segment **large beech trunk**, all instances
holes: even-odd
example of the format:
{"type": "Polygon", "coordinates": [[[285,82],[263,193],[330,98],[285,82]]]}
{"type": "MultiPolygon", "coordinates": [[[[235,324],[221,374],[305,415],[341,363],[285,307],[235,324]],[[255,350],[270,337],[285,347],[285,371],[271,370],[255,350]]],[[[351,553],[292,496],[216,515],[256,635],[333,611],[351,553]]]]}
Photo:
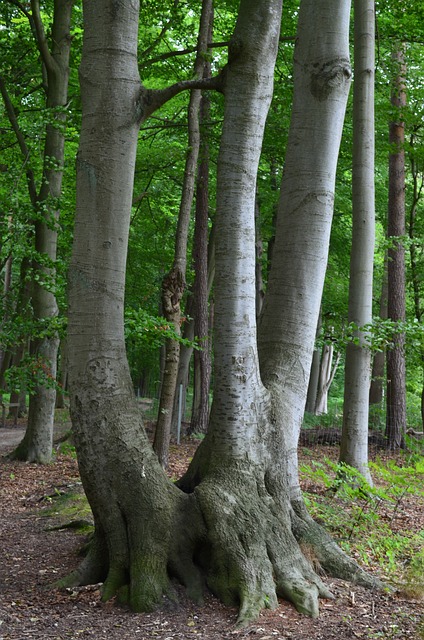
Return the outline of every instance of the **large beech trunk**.
{"type": "MultiPolygon", "coordinates": [[[[264,367],[261,381],[256,341],[255,235],[254,206],[257,169],[265,121],[272,94],[273,74],[281,15],[281,0],[243,0],[221,85],[226,100],[218,173],[216,228],[215,386],[210,428],[179,487],[168,481],[147,440],[136,405],[124,349],[122,321],[126,247],[138,122],[134,106],[145,116],[156,97],[160,103],[163,92],[145,94],[139,83],[136,56],[138,3],[110,3],[110,11],[99,11],[96,1],[85,2],[85,29],[82,68],[83,121],[78,162],[77,218],[70,281],[70,309],[69,332],[71,409],[81,477],[94,514],[95,534],[88,556],[64,585],[103,581],[103,599],[116,595],[136,610],[152,609],[171,588],[170,575],[179,578],[193,598],[200,599],[204,583],[225,602],[240,605],[239,624],[254,618],[262,607],[276,607],[278,594],[292,600],[300,611],[316,616],[318,612],[318,596],[331,596],[301,550],[305,544],[328,571],[372,585],[373,581],[342,553],[307,514],[294,481],[296,430],[300,425],[318,315],[320,301],[310,314],[295,311],[299,300],[306,302],[309,283],[305,273],[304,289],[272,317],[291,331],[280,311],[289,305],[294,317],[306,317],[309,342],[303,352],[304,333],[299,334],[283,368],[280,350],[277,366],[264,367]],[[294,395],[290,374],[299,364],[303,401],[295,400],[296,416],[288,406],[294,395]]],[[[299,29],[298,70],[309,88],[297,104],[309,96],[318,106],[328,99],[333,108],[340,89],[343,98],[340,113],[346,99],[349,71],[347,52],[349,1],[322,0],[314,11],[315,0],[308,0],[302,4],[299,29]],[[343,49],[324,47],[339,24],[336,18],[342,19],[343,49]],[[322,55],[302,60],[311,40],[322,48],[322,55]],[[326,27],[320,41],[318,24],[326,27]]],[[[308,204],[302,229],[311,229],[309,217],[317,220],[317,229],[329,217],[335,180],[301,196],[294,217],[302,215],[304,198],[308,204]]],[[[331,155],[333,173],[342,123],[329,138],[316,138],[324,157],[331,155]]],[[[281,229],[277,233],[275,270],[281,269],[281,229]]],[[[329,107],[323,123],[334,131],[334,116],[329,107]]],[[[264,363],[269,363],[269,343],[262,337],[264,363]]],[[[295,242],[297,263],[305,246],[295,242]]],[[[274,338],[286,333],[273,327],[274,338]]],[[[278,297],[278,284],[274,283],[273,295],[278,297]]]]}

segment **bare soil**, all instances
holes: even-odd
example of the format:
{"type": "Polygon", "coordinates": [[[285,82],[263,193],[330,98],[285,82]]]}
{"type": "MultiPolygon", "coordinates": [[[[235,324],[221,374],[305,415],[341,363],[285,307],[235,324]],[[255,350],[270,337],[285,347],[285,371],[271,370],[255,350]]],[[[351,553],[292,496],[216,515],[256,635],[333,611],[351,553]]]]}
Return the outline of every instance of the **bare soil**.
{"type": "MultiPolygon", "coordinates": [[[[183,589],[176,585],[178,604],[164,600],[162,609],[150,614],[135,614],[122,608],[115,602],[102,603],[100,599],[100,585],[68,590],[52,587],[53,583],[76,567],[80,560],[78,554],[85,537],[67,528],[51,530],[55,522],[51,515],[51,506],[59,493],[81,488],[76,461],[71,456],[58,453],[56,461],[48,466],[11,462],[3,456],[19,442],[24,432],[24,424],[0,429],[0,633],[0,640],[49,639],[61,640],[70,639],[106,638],[110,640],[197,639],[212,640],[235,638],[248,638],[262,640],[308,640],[381,639],[418,640],[424,638],[423,623],[424,601],[411,599],[398,593],[371,592],[339,580],[325,579],[335,597],[335,601],[322,601],[320,618],[312,620],[297,613],[289,603],[282,600],[277,610],[264,612],[255,623],[242,630],[235,629],[237,610],[224,606],[211,595],[206,593],[204,606],[197,606],[186,599],[183,589]]],[[[177,476],[185,468],[198,443],[188,440],[178,447],[173,445],[170,475],[177,476]]],[[[417,520],[424,521],[423,505],[411,505],[401,517],[410,519],[411,528],[415,528],[417,520]]],[[[69,425],[63,424],[57,427],[57,436],[62,435],[69,425]]],[[[319,447],[315,447],[316,456],[323,455],[319,447]]]]}

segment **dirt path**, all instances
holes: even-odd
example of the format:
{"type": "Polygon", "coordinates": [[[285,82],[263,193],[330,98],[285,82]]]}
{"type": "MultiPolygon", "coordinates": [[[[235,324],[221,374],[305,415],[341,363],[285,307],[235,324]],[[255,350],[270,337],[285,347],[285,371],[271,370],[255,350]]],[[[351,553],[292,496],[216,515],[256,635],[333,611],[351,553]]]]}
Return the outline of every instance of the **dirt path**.
{"type": "MultiPolygon", "coordinates": [[[[165,602],[163,610],[149,614],[134,614],[119,607],[115,602],[101,603],[99,586],[65,590],[50,588],[53,582],[76,567],[80,559],[76,553],[85,539],[68,529],[49,531],[56,521],[46,517],[46,510],[51,508],[57,494],[75,487],[80,483],[75,459],[60,454],[54,464],[44,467],[0,459],[0,640],[51,639],[59,640],[105,638],[109,640],[155,640],[191,639],[216,640],[235,638],[266,640],[332,640],[359,639],[422,640],[417,625],[423,613],[423,604],[397,596],[369,592],[340,581],[326,580],[337,600],[322,602],[320,619],[314,621],[298,614],[289,603],[282,601],[276,611],[263,613],[257,622],[246,629],[235,631],[236,611],[222,605],[208,594],[203,607],[196,606],[187,600],[182,589],[176,586],[180,604],[165,602]]],[[[0,449],[4,452],[14,447],[23,435],[23,428],[0,429],[0,449]]],[[[180,469],[192,455],[195,444],[189,443],[173,450],[173,472],[180,469]]]]}

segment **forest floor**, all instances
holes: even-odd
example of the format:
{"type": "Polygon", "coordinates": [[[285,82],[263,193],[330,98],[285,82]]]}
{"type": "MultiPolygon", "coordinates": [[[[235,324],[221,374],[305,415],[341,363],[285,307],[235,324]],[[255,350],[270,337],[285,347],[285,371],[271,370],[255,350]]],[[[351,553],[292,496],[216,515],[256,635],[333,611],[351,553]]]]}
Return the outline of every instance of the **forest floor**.
{"type": "MultiPolygon", "coordinates": [[[[151,614],[134,614],[120,607],[115,602],[101,603],[99,585],[82,588],[61,590],[50,585],[70,572],[81,561],[78,552],[85,538],[69,528],[53,528],[64,523],[55,519],[53,506],[60,495],[81,490],[75,456],[59,452],[54,464],[42,467],[32,464],[12,462],[3,457],[23,438],[24,424],[0,429],[0,640],[49,639],[62,640],[92,638],[114,640],[234,639],[271,640],[330,640],[361,639],[424,640],[424,601],[401,593],[372,592],[339,580],[325,578],[326,583],[336,597],[334,601],[322,600],[320,618],[313,620],[298,614],[290,604],[282,599],[276,611],[264,611],[256,622],[241,630],[235,629],[236,610],[223,605],[207,593],[203,607],[188,601],[182,589],[176,586],[179,597],[179,605],[166,603],[163,609],[151,614]]],[[[173,448],[170,475],[177,476],[184,470],[199,441],[188,440],[173,448]]],[[[424,503],[405,500],[402,506],[402,527],[424,528],[424,503]]],[[[315,458],[338,455],[335,447],[314,446],[313,453],[315,458]]],[[[57,427],[56,436],[60,436],[69,425],[61,424],[57,427]]]]}

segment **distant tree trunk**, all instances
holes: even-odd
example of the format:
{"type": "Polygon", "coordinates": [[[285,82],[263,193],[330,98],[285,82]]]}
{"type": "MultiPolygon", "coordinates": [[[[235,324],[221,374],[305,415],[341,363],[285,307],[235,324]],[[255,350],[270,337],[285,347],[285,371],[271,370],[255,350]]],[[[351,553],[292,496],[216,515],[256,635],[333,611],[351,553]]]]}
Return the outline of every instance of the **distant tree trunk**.
{"type": "MultiPolygon", "coordinates": [[[[35,205],[36,210],[35,231],[35,249],[40,259],[35,258],[34,266],[37,276],[33,283],[32,301],[35,320],[47,324],[57,316],[58,310],[55,296],[48,284],[55,274],[53,265],[56,259],[57,235],[57,224],[59,215],[58,202],[61,194],[63,171],[65,135],[63,129],[66,118],[66,109],[68,89],[69,63],[71,40],[70,29],[73,0],[56,0],[53,20],[50,50],[41,17],[39,1],[32,0],[31,5],[33,22],[37,43],[46,72],[47,80],[47,108],[53,111],[55,123],[47,123],[44,151],[43,179],[35,205]]],[[[38,384],[30,398],[29,406],[28,425],[24,438],[12,454],[14,458],[41,463],[50,463],[52,452],[55,397],[56,393],[54,385],[38,384]]],[[[59,341],[58,333],[51,328],[49,334],[33,339],[29,353],[39,360],[46,373],[46,377],[53,381],[56,379],[57,356],[59,341]]]]}
{"type": "MultiPolygon", "coordinates": [[[[386,353],[384,350],[375,353],[373,360],[369,398],[369,405],[379,405],[383,408],[383,394],[385,374],[386,353]]],[[[388,312],[387,309],[388,284],[387,279],[387,257],[385,258],[382,283],[379,308],[379,316],[382,320],[387,319],[388,312]]]]}
{"type": "MultiPolygon", "coordinates": [[[[422,250],[420,256],[417,240],[416,221],[419,203],[422,198],[424,187],[424,174],[420,171],[416,157],[414,148],[416,145],[415,135],[411,135],[410,140],[410,162],[413,185],[413,196],[409,214],[408,227],[408,235],[410,240],[409,249],[409,253],[415,317],[418,323],[422,323],[424,316],[424,308],[422,304],[422,299],[420,283],[419,258],[423,255],[422,250]]],[[[423,386],[421,394],[421,422],[424,427],[424,348],[421,347],[419,353],[423,371],[423,386]]]]}
{"type": "Polygon", "coordinates": [[[255,204],[255,222],[256,240],[255,244],[256,260],[256,314],[258,319],[261,313],[265,294],[263,277],[262,272],[262,266],[263,244],[261,230],[261,218],[260,205],[258,193],[256,193],[255,204]]]}
{"type": "MultiPolygon", "coordinates": [[[[1,316],[1,327],[3,328],[10,316],[10,302],[9,297],[11,288],[12,268],[12,256],[10,255],[6,260],[4,271],[3,294],[1,316]]],[[[0,344],[0,393],[4,386],[4,375],[6,368],[10,346],[5,343],[0,344]]]]}
{"type": "MultiPolygon", "coordinates": [[[[195,270],[194,291],[194,328],[195,336],[199,341],[201,349],[194,351],[194,389],[193,406],[189,433],[206,433],[209,419],[209,395],[211,372],[209,341],[208,302],[208,255],[207,246],[208,242],[209,200],[209,149],[206,134],[203,134],[201,138],[200,159],[197,183],[195,228],[194,237],[194,266],[195,270]]],[[[210,106],[207,94],[202,96],[200,112],[200,123],[204,125],[210,120],[210,106]]],[[[209,69],[205,69],[205,77],[210,77],[210,64],[209,69]]]]}
{"type": "MultiPolygon", "coordinates": [[[[193,347],[182,344],[180,350],[180,356],[177,380],[177,390],[181,384],[183,388],[182,395],[182,410],[183,416],[185,412],[187,389],[190,377],[190,365],[193,352],[193,347]]],[[[213,285],[215,270],[215,259],[214,255],[215,247],[215,238],[214,227],[212,227],[209,237],[207,255],[207,293],[208,299],[213,285]]],[[[187,303],[186,312],[189,317],[188,321],[183,324],[183,338],[193,341],[195,336],[194,329],[194,325],[193,296],[190,296],[187,303]]],[[[177,430],[178,408],[179,399],[178,394],[175,394],[172,424],[172,432],[175,434],[177,430]]]]}
{"type": "Polygon", "coordinates": [[[67,343],[66,339],[62,339],[60,343],[60,356],[59,379],[59,387],[57,391],[56,398],[56,408],[61,409],[65,408],[65,394],[67,387],[68,366],[67,359],[67,343]]]}
{"type": "MultiPolygon", "coordinates": [[[[162,284],[162,299],[164,314],[167,320],[172,324],[178,336],[181,331],[181,301],[185,288],[188,232],[194,191],[196,169],[200,143],[199,118],[199,111],[201,96],[201,91],[196,89],[191,92],[188,113],[189,143],[184,174],[183,190],[177,226],[174,261],[172,269],[165,277],[162,284]]],[[[161,394],[156,428],[153,446],[160,462],[165,469],[168,465],[169,447],[171,432],[172,415],[177,381],[180,346],[179,341],[168,339],[165,344],[166,351],[164,375],[162,379],[161,394]]],[[[207,41],[212,5],[212,0],[203,0],[194,73],[196,78],[202,78],[207,48],[207,41]]]]}
{"type": "Polygon", "coordinates": [[[322,348],[319,372],[315,406],[314,415],[320,415],[327,414],[328,410],[328,393],[336,373],[340,359],[340,353],[337,354],[335,362],[333,364],[334,347],[332,343],[325,343],[322,348]]]}
{"type": "MultiPolygon", "coordinates": [[[[389,128],[389,141],[391,145],[391,152],[389,158],[389,193],[388,216],[388,236],[392,243],[388,251],[388,318],[394,321],[405,321],[405,252],[403,241],[405,234],[405,154],[404,149],[405,135],[402,109],[406,106],[405,78],[406,70],[403,47],[401,44],[392,57],[395,67],[394,81],[391,100],[398,118],[391,122],[389,128]]],[[[406,383],[405,360],[405,334],[399,331],[393,338],[394,346],[387,352],[387,402],[386,435],[389,449],[395,450],[404,446],[404,435],[406,428],[406,383]]]]}
{"type": "Polygon", "coordinates": [[[358,470],[368,483],[373,484],[368,466],[368,443],[369,397],[371,370],[371,352],[367,344],[368,331],[361,328],[372,323],[372,297],[375,230],[374,144],[374,117],[375,13],[374,0],[354,0],[354,85],[353,110],[352,221],[352,243],[350,264],[348,321],[354,323],[359,328],[353,333],[358,343],[349,342],[346,349],[343,418],[340,461],[358,470]]]}
{"type": "MultiPolygon", "coordinates": [[[[320,351],[316,346],[314,349],[311,366],[305,410],[309,413],[315,414],[320,368],[320,351]]],[[[320,312],[317,326],[316,337],[316,341],[321,333],[322,319],[321,312],[320,312]]]]}

